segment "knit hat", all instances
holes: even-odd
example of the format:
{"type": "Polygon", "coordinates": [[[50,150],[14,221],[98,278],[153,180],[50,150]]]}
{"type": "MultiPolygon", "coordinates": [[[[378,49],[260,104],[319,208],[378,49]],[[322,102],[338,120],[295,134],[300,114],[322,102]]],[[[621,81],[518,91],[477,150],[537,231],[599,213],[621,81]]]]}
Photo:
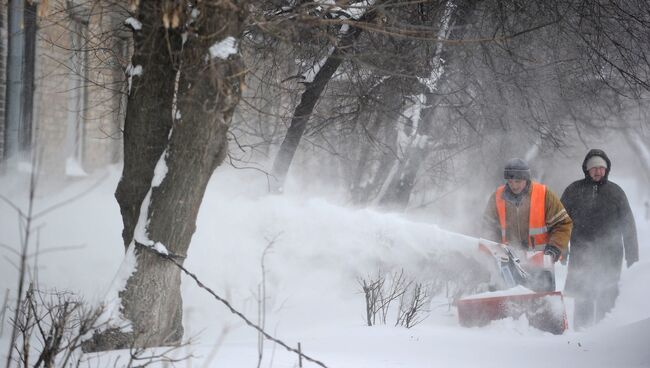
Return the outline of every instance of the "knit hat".
{"type": "Polygon", "coordinates": [[[528,165],[524,160],[517,158],[511,158],[506,164],[504,170],[504,179],[515,179],[530,180],[531,176],[530,169],[528,165]]]}
{"type": "Polygon", "coordinates": [[[606,161],[601,156],[595,155],[593,156],[587,160],[586,165],[586,169],[589,170],[592,168],[597,167],[601,167],[608,168],[608,165],[606,161]]]}

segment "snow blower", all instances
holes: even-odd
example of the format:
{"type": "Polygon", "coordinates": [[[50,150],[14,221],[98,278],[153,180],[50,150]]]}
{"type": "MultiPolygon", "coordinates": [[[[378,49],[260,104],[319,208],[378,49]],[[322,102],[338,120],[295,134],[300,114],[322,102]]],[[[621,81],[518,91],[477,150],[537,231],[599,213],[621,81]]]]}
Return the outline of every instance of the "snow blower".
{"type": "Polygon", "coordinates": [[[460,324],[468,327],[488,325],[491,321],[510,317],[519,318],[524,314],[527,318],[530,325],[544,331],[550,332],[554,334],[562,334],[567,328],[567,318],[562,293],[555,290],[555,284],[554,265],[551,259],[540,251],[519,252],[506,245],[482,239],[479,242],[479,249],[487,263],[492,275],[491,283],[498,291],[482,293],[461,298],[457,303],[460,324]]]}

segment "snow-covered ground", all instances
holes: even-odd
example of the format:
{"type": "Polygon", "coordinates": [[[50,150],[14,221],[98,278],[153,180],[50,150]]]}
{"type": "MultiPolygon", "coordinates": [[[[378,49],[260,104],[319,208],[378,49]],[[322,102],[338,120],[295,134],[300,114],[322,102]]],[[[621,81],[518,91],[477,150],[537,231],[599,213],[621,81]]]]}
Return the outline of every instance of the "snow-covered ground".
{"type": "MultiPolygon", "coordinates": [[[[393,327],[394,319],[384,326],[365,327],[364,300],[357,279],[383,270],[404,268],[413,278],[424,279],[431,274],[431,261],[453,250],[467,251],[476,246],[476,239],[447,232],[430,223],[412,222],[399,215],[349,208],[324,199],[301,195],[270,196],[265,194],[265,185],[250,172],[219,168],[208,188],[186,264],[200,279],[252,319],[258,321],[259,287],[262,278],[262,258],[264,254],[266,315],[264,325],[271,334],[293,346],[300,343],[305,353],[331,367],[377,368],[410,367],[650,367],[650,298],[647,294],[650,280],[650,223],[644,217],[644,208],[633,187],[624,185],[635,212],[640,242],[641,261],[623,272],[620,297],[615,308],[600,325],[583,332],[567,331],[564,335],[556,336],[529,327],[525,320],[502,320],[482,328],[463,328],[458,325],[456,310],[448,306],[442,297],[433,300],[429,317],[414,328],[393,327]]],[[[89,300],[102,300],[122,260],[121,219],[113,195],[120,169],[114,168],[56,190],[49,188],[37,194],[35,213],[62,202],[67,202],[37,218],[39,258],[30,257],[30,264],[37,263],[37,276],[41,287],[76,291],[89,300]],[[98,186],[84,196],[78,196],[98,182],[98,186]]],[[[185,335],[194,342],[179,353],[191,353],[193,357],[179,366],[256,367],[258,358],[257,333],[231,314],[189,278],[183,278],[185,335]]],[[[0,263],[0,287],[15,296],[17,258],[6,247],[19,248],[18,215],[5,203],[0,201],[0,263]]],[[[263,345],[263,367],[298,367],[298,358],[293,354],[267,341],[263,345]]],[[[0,178],[0,193],[25,209],[25,179],[20,177],[0,178]]],[[[6,325],[0,340],[0,354],[5,357],[9,337],[6,325]]],[[[112,356],[91,354],[87,358],[107,363],[112,361],[112,356]]],[[[561,266],[558,273],[561,285],[567,270],[561,266]]],[[[570,319],[572,299],[566,298],[570,319]]],[[[316,366],[303,361],[305,367],[316,366]]]]}

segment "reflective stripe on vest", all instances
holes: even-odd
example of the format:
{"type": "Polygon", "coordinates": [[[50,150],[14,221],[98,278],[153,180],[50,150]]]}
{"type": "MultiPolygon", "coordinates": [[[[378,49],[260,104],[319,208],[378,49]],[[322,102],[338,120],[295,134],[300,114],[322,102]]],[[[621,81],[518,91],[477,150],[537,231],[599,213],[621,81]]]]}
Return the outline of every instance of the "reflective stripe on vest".
{"type": "MultiPolygon", "coordinates": [[[[529,231],[528,242],[529,248],[536,250],[543,250],[549,240],[548,229],[545,222],[545,206],[546,186],[535,182],[531,182],[530,206],[529,221],[529,231]]],[[[506,204],[502,196],[505,189],[505,184],[497,188],[495,196],[497,212],[501,229],[502,244],[507,244],[506,231],[506,204]]]]}

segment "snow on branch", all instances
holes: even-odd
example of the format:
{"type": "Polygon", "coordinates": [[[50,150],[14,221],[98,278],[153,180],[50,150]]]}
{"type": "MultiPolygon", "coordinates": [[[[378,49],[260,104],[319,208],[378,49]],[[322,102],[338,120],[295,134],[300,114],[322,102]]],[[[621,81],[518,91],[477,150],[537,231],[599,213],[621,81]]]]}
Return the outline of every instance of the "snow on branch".
{"type": "Polygon", "coordinates": [[[343,7],[331,0],[316,1],[319,5],[314,9],[318,12],[323,13],[324,17],[332,19],[352,19],[357,20],[365,14],[370,7],[374,5],[374,0],[367,0],[343,7]]]}
{"type": "Polygon", "coordinates": [[[322,67],[326,62],[334,51],[336,49],[333,47],[331,47],[327,55],[308,69],[302,74],[302,82],[307,83],[311,83],[322,67]]]}
{"type": "Polygon", "coordinates": [[[134,76],[141,76],[143,72],[143,69],[141,65],[138,65],[134,66],[130,63],[127,67],[125,72],[128,77],[128,92],[130,95],[132,84],[132,80],[134,76]]]}
{"type": "Polygon", "coordinates": [[[222,40],[213,44],[209,49],[210,54],[212,58],[227,59],[231,55],[237,53],[237,47],[235,37],[230,36],[222,40]]]}
{"type": "Polygon", "coordinates": [[[125,24],[129,26],[135,31],[140,31],[142,28],[142,23],[138,20],[132,17],[128,17],[124,22],[125,24]]]}

